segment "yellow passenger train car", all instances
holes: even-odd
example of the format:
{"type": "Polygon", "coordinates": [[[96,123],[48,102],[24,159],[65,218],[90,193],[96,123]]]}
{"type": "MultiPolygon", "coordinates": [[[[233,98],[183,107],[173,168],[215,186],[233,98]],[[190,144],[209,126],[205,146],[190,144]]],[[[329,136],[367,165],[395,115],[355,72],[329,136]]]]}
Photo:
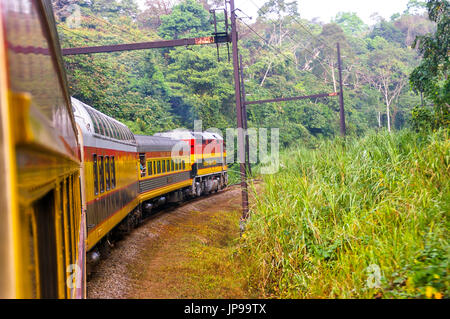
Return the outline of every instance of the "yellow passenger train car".
{"type": "Polygon", "coordinates": [[[127,126],[78,100],[69,96],[64,68],[50,0],[0,0],[0,298],[86,298],[87,261],[98,259],[98,248],[107,243],[115,230],[130,229],[141,221],[144,213],[164,204],[178,202],[225,188],[227,181],[226,155],[222,138],[217,134],[200,132],[200,143],[193,148],[193,133],[189,132],[187,140],[169,132],[167,136],[135,136],[127,126]],[[181,145],[181,152],[175,151],[181,145]]]}
{"type": "Polygon", "coordinates": [[[85,296],[84,275],[84,251],[85,231],[84,218],[81,207],[80,182],[80,153],[76,125],[74,120],[50,1],[26,0],[0,0],[0,194],[0,298],[81,298],[85,296]]]}

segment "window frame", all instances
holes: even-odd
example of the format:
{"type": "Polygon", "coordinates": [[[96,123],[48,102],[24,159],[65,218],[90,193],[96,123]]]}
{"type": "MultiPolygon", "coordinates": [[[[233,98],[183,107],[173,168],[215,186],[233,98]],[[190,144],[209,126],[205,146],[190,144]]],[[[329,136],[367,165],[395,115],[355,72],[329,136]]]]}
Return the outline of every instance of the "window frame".
{"type": "Polygon", "coordinates": [[[110,160],[109,156],[105,156],[105,181],[106,191],[109,191],[111,188],[110,171],[110,160]]]}
{"type": "Polygon", "coordinates": [[[105,178],[104,161],[104,156],[102,155],[97,157],[99,158],[99,173],[100,181],[99,186],[100,193],[104,193],[105,191],[105,178]]]}
{"type": "Polygon", "coordinates": [[[116,177],[115,160],[115,156],[111,156],[110,162],[111,170],[111,189],[114,189],[116,186],[116,177]]]}
{"type": "Polygon", "coordinates": [[[94,181],[93,179],[94,185],[94,194],[96,197],[99,193],[99,185],[98,166],[98,158],[97,154],[93,154],[93,169],[94,181]]]}

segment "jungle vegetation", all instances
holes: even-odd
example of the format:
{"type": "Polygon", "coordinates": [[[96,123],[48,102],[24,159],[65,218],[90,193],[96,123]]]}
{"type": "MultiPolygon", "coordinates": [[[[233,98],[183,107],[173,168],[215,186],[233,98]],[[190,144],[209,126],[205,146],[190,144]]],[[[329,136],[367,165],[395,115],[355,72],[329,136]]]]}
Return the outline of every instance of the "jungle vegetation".
{"type": "MultiPolygon", "coordinates": [[[[448,14],[443,26],[438,14],[429,16],[424,2],[411,0],[404,12],[392,16],[390,21],[374,14],[374,25],[368,26],[353,12],[339,12],[330,23],[302,19],[296,3],[283,0],[269,0],[259,9],[257,17],[249,20],[244,12],[239,12],[240,53],[243,55],[247,100],[305,95],[338,91],[336,43],[340,42],[343,59],[343,74],[347,128],[348,135],[361,136],[370,130],[386,128],[390,131],[412,126],[412,110],[431,121],[435,113],[448,109],[448,84],[440,84],[438,98],[433,92],[435,86],[425,83],[424,71],[432,83],[438,83],[446,71],[437,71],[426,61],[419,66],[421,56],[442,65],[427,54],[435,32],[445,38],[445,32],[448,28],[448,14]],[[436,110],[435,105],[446,105],[436,110]]],[[[71,93],[75,97],[128,125],[134,133],[148,134],[180,127],[193,128],[194,120],[202,119],[204,129],[212,127],[222,129],[236,126],[232,64],[228,62],[226,45],[220,46],[220,62],[214,45],[208,45],[128,52],[71,56],[65,57],[71,93]]],[[[126,43],[211,35],[214,30],[209,9],[223,5],[219,0],[148,0],[146,10],[141,10],[135,0],[53,0],[62,47],[71,47],[126,43]]],[[[286,147],[300,142],[306,145],[314,145],[318,139],[329,138],[339,134],[338,98],[325,98],[321,99],[248,106],[249,127],[282,128],[280,135],[281,144],[286,147]]],[[[440,56],[448,69],[445,46],[440,46],[440,56]]],[[[447,1],[429,1],[447,5],[447,1]]]]}
{"type": "MultiPolygon", "coordinates": [[[[405,11],[395,14],[388,20],[373,14],[373,25],[366,25],[354,12],[339,12],[330,23],[304,20],[294,1],[267,0],[253,20],[249,20],[244,12],[239,11],[240,52],[243,56],[247,100],[253,100],[336,92],[338,88],[336,42],[340,42],[343,58],[344,96],[348,138],[339,138],[338,98],[330,98],[248,106],[249,127],[280,128],[280,141],[283,148],[278,173],[262,176],[263,182],[252,202],[246,229],[230,256],[230,262],[238,262],[246,277],[249,290],[268,298],[449,298],[448,272],[449,152],[448,126],[449,122],[449,4],[447,0],[409,1],[405,11]]],[[[214,45],[65,57],[71,94],[107,114],[127,124],[135,134],[148,134],[180,127],[193,128],[195,120],[202,120],[204,129],[212,127],[223,129],[236,126],[233,73],[225,45],[220,47],[220,62],[214,45]]],[[[53,0],[62,47],[88,46],[207,36],[214,32],[209,9],[222,5],[220,0],[148,0],[146,10],[140,10],[135,0],[53,0]]]]}

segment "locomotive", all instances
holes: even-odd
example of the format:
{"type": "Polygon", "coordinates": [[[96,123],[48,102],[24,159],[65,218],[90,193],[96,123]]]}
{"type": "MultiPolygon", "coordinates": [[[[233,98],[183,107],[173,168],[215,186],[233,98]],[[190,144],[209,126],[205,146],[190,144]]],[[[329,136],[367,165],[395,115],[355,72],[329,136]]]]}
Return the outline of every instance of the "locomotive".
{"type": "Polygon", "coordinates": [[[127,126],[70,96],[51,4],[49,0],[0,0],[0,298],[86,298],[86,261],[117,227],[130,229],[138,224],[144,213],[166,203],[177,202],[223,189],[227,184],[226,153],[222,137],[217,133],[177,130],[148,136],[134,135],[127,126]]]}

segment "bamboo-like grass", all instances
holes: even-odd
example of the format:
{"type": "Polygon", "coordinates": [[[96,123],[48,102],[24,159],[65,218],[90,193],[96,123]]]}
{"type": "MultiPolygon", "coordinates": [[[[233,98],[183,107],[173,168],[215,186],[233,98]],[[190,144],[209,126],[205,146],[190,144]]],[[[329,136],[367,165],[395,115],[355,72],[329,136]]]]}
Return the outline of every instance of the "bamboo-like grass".
{"type": "Polygon", "coordinates": [[[321,142],[314,151],[300,146],[280,154],[280,170],[276,174],[263,176],[264,183],[254,198],[250,217],[240,243],[240,255],[244,263],[250,287],[269,298],[444,298],[449,296],[448,260],[449,256],[448,233],[450,205],[449,171],[450,155],[450,143],[447,131],[439,131],[426,136],[406,130],[390,134],[386,132],[373,133],[362,138],[338,139],[321,142]]]}

